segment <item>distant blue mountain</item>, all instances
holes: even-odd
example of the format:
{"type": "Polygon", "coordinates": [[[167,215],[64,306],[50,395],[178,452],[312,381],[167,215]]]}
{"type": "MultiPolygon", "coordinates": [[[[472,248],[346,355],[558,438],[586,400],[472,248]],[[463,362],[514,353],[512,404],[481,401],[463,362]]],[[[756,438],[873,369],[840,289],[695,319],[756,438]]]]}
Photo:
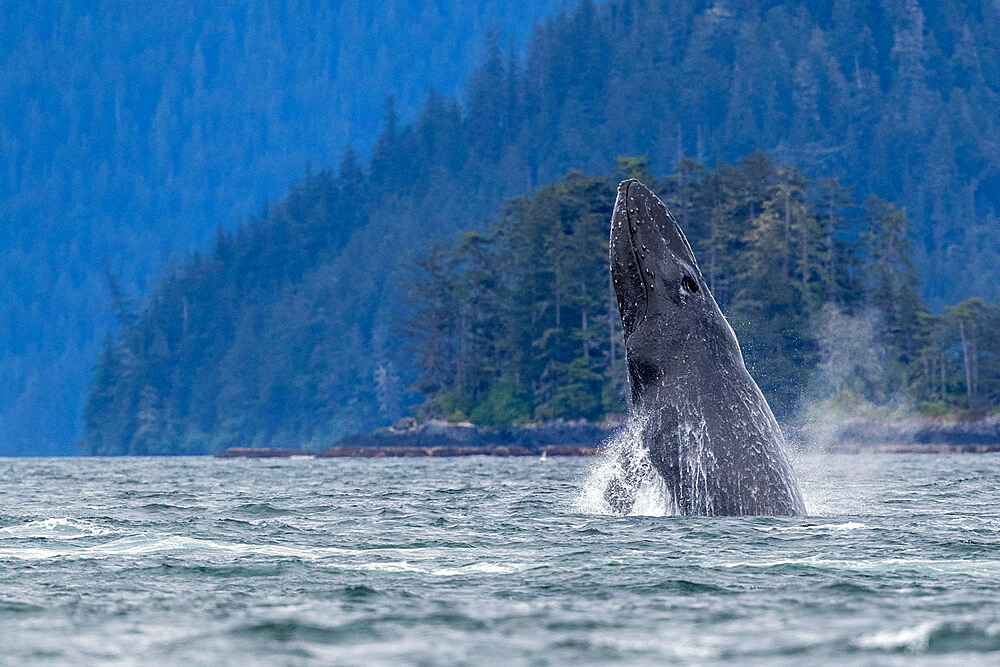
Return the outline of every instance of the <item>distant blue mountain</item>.
{"type": "Polygon", "coordinates": [[[405,0],[401,1],[313,0],[291,3],[243,2],[130,2],[117,0],[2,3],[0,25],[0,455],[73,453],[85,389],[104,333],[113,327],[104,264],[131,295],[143,295],[150,280],[165,272],[169,255],[203,246],[218,225],[230,229],[270,199],[281,198],[309,164],[334,163],[348,144],[367,155],[378,130],[388,95],[403,119],[411,118],[431,87],[447,95],[458,95],[482,53],[486,32],[493,29],[504,48],[522,49],[535,21],[549,14],[559,0],[512,3],[499,0],[405,0]]]}

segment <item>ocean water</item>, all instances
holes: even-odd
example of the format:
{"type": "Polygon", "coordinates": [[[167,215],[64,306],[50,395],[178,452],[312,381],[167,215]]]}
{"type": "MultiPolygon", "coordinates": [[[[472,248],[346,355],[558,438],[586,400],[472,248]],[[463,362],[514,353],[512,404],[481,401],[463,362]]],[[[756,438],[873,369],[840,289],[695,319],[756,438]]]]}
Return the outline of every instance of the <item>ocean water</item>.
{"type": "Polygon", "coordinates": [[[992,455],[800,456],[794,461],[811,515],[805,518],[701,518],[658,516],[656,503],[646,503],[643,516],[607,517],[588,498],[589,459],[524,458],[219,460],[204,458],[88,459],[0,459],[0,663],[523,663],[678,662],[760,664],[818,662],[881,664],[912,661],[997,664],[1000,656],[1000,456],[992,455]]]}

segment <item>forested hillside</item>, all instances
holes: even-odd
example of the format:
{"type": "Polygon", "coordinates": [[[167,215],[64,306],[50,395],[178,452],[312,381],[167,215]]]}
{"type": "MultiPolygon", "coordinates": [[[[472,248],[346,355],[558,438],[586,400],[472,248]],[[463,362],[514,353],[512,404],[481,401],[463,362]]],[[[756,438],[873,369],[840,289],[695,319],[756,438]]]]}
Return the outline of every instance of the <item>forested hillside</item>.
{"type": "MultiPolygon", "coordinates": [[[[756,147],[769,148],[781,163],[798,164],[810,179],[838,176],[851,199],[874,194],[905,208],[912,223],[912,254],[926,294],[935,305],[943,295],[996,297],[998,180],[996,176],[998,12],[986,6],[839,2],[806,8],[790,4],[730,6],[621,0],[598,6],[585,1],[538,28],[523,60],[509,57],[493,42],[468,83],[465,104],[431,93],[413,124],[388,114],[353,203],[363,218],[347,220],[319,209],[327,228],[345,227],[343,248],[324,240],[300,279],[279,281],[266,292],[248,293],[237,276],[196,279],[191,288],[261,305],[236,307],[232,319],[244,323],[227,337],[207,338],[246,371],[234,374],[226,409],[199,406],[213,415],[210,445],[295,442],[368,429],[399,414],[412,361],[392,354],[399,346],[393,324],[412,278],[410,258],[431,240],[488,224],[504,200],[559,179],[569,168],[607,174],[618,154],[647,155],[653,172],[664,173],[684,155],[702,163],[737,158],[756,147]],[[322,363],[322,370],[308,370],[285,355],[285,337],[315,321],[317,339],[302,333],[297,353],[322,363]],[[320,381],[331,400],[321,415],[286,397],[320,381]],[[273,356],[270,384],[260,384],[254,366],[273,356]]],[[[170,279],[155,293],[139,327],[108,345],[104,359],[125,360],[119,369],[102,362],[92,400],[108,385],[124,399],[109,402],[111,412],[89,412],[84,450],[108,452],[153,451],[134,438],[140,414],[168,420],[155,441],[156,452],[190,446],[191,423],[167,411],[140,410],[140,406],[173,406],[174,374],[180,369],[176,348],[154,342],[175,323],[154,316],[157,302],[167,300],[171,312],[192,315],[166,296],[170,279]],[[161,385],[137,383],[136,367],[151,364],[153,349],[163,358],[161,385]],[[96,436],[94,414],[110,415],[122,438],[96,436]]],[[[281,263],[285,249],[303,241],[295,221],[270,221],[288,242],[254,246],[254,263],[281,263]]],[[[202,259],[176,267],[176,275],[189,275],[202,259]]],[[[178,345],[191,345],[182,327],[178,345]]],[[[235,242],[234,250],[247,254],[250,248],[235,242]]]]}
{"type": "MultiPolygon", "coordinates": [[[[809,3],[652,2],[613,0],[602,5],[583,0],[540,26],[529,43],[525,59],[510,57],[502,40],[486,48],[486,55],[469,80],[463,105],[446,96],[430,94],[413,124],[401,121],[393,112],[384,117],[382,130],[367,171],[366,187],[355,203],[369,220],[349,236],[339,255],[316,266],[329,267],[330,279],[354,283],[346,299],[356,307],[336,311],[325,323],[352,353],[335,355],[325,372],[331,387],[337,387],[337,427],[329,432],[367,428],[375,417],[350,405],[363,403],[377,387],[395,386],[379,351],[396,347],[390,324],[406,280],[406,256],[432,238],[488,224],[504,199],[560,179],[570,169],[607,174],[618,154],[647,155],[654,173],[668,173],[683,155],[695,158],[700,164],[732,161],[763,148],[783,164],[796,164],[811,179],[837,176],[855,199],[869,192],[898,205],[912,220],[913,259],[930,305],[940,307],[973,295],[996,299],[1000,260],[1000,118],[996,113],[1000,72],[1000,10],[995,3],[863,2],[857,0],[809,3]]],[[[277,119],[292,118],[306,123],[320,106],[276,106],[277,119]]],[[[219,123],[244,141],[272,125],[219,123]]],[[[298,76],[316,76],[311,68],[294,69],[287,79],[267,85],[294,91],[298,76]]],[[[203,181],[187,181],[178,199],[204,197],[203,181]]],[[[107,208],[111,220],[130,225],[137,217],[131,209],[107,208]]],[[[168,163],[185,171],[200,154],[177,155],[168,163]]],[[[299,288],[298,282],[268,298],[286,303],[299,288]]],[[[399,394],[380,388],[386,407],[397,401],[399,394]]],[[[121,244],[122,252],[134,257],[140,249],[121,244]]],[[[86,180],[86,196],[103,191],[86,180]]],[[[112,95],[100,109],[116,110],[112,95]]],[[[269,172],[266,159],[253,174],[269,172]]],[[[224,200],[231,193],[211,189],[224,200]]],[[[354,72],[364,82],[368,71],[354,72]]]]}
{"type": "Polygon", "coordinates": [[[514,3],[491,0],[408,0],[404,1],[310,0],[289,3],[68,1],[35,0],[30,2],[0,2],[0,454],[72,452],[87,383],[105,332],[110,329],[104,261],[129,293],[139,296],[161,274],[168,254],[205,246],[218,225],[231,230],[266,201],[281,198],[309,163],[333,164],[348,143],[367,155],[378,131],[387,96],[394,96],[399,116],[410,120],[432,86],[446,95],[458,95],[482,54],[485,33],[495,25],[501,47],[522,50],[535,20],[548,15],[560,0],[514,3]]]}
{"type": "MultiPolygon", "coordinates": [[[[347,332],[336,324],[371,309],[363,300],[381,279],[382,264],[352,266],[353,252],[343,252],[345,240],[363,255],[387,258],[420,240],[401,225],[375,223],[390,212],[360,193],[371,189],[349,155],[336,178],[327,171],[306,180],[283,205],[234,235],[220,235],[212,255],[195,256],[161,285],[149,307],[138,317],[128,302],[119,304],[126,331],[120,342],[108,339],[86,411],[85,452],[95,454],[209,453],[231,446],[323,446],[349,429],[393,420],[405,412],[498,425],[552,418],[596,418],[625,409],[626,375],[618,313],[608,274],[608,222],[618,177],[635,176],[651,183],[645,158],[623,159],[617,175],[594,178],[576,172],[532,195],[509,201],[489,231],[464,233],[454,245],[436,246],[402,274],[404,289],[396,294],[395,331],[380,327],[381,314],[347,332]],[[407,379],[422,398],[421,405],[404,406],[407,379]],[[376,326],[371,338],[360,327],[376,326]]],[[[657,186],[688,232],[709,285],[742,340],[746,359],[779,416],[792,417],[804,401],[831,400],[843,406],[881,405],[982,415],[1000,405],[1000,307],[971,298],[935,317],[925,308],[909,256],[909,221],[899,209],[873,196],[857,204],[835,178],[815,182],[757,152],[736,165],[711,171],[689,158],[657,186]]]]}

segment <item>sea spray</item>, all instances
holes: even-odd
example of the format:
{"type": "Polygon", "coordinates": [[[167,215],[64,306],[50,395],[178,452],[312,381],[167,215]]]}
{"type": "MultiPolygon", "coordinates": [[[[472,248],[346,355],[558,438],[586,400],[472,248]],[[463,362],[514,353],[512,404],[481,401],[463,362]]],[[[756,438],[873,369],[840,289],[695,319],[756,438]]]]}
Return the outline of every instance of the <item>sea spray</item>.
{"type": "Polygon", "coordinates": [[[812,517],[843,517],[862,516],[870,513],[882,491],[880,479],[886,472],[878,468],[881,462],[895,460],[890,458],[828,453],[818,448],[791,448],[789,452],[789,461],[795,472],[806,507],[807,514],[812,517]]]}

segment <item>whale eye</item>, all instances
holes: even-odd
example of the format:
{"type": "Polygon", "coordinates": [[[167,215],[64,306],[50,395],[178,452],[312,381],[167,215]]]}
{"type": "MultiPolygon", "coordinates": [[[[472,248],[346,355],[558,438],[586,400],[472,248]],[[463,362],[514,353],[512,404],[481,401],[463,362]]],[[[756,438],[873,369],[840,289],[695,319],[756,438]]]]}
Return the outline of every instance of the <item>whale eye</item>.
{"type": "Polygon", "coordinates": [[[694,279],[689,276],[685,275],[682,279],[681,284],[683,289],[692,294],[697,292],[699,288],[697,283],[694,279]]]}

